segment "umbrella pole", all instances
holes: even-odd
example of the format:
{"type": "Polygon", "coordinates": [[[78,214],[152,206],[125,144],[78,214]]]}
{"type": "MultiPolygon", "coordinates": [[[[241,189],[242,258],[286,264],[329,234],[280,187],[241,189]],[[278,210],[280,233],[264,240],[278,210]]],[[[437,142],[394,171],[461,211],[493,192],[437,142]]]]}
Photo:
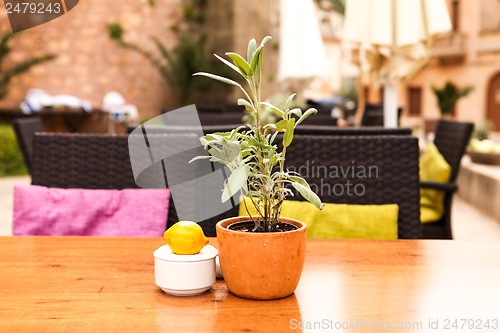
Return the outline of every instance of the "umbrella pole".
{"type": "Polygon", "coordinates": [[[397,85],[393,84],[386,84],[384,88],[384,128],[398,128],[397,101],[397,85]]]}
{"type": "Polygon", "coordinates": [[[362,126],[362,122],[365,110],[366,102],[366,98],[365,94],[364,87],[361,76],[361,70],[360,68],[360,73],[357,79],[358,99],[357,103],[358,101],[357,109],[355,117],[355,125],[358,126],[362,126]]]}

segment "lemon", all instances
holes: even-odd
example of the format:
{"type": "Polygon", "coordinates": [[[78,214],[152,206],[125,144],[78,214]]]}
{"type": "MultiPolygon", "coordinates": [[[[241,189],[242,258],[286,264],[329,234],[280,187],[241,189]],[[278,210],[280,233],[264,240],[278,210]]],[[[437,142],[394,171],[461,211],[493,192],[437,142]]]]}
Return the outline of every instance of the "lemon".
{"type": "Polygon", "coordinates": [[[164,239],[174,253],[184,255],[195,254],[199,253],[204,246],[208,244],[208,239],[204,234],[202,228],[197,223],[190,221],[181,221],[176,223],[164,232],[164,239]]]}

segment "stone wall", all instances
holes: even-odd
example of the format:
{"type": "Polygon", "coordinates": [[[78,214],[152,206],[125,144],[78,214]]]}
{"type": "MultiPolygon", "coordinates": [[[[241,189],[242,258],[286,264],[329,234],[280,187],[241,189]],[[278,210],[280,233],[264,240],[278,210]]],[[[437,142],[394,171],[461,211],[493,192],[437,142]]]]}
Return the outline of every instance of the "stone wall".
{"type": "MultiPolygon", "coordinates": [[[[64,16],[34,28],[18,33],[12,40],[13,51],[8,58],[11,62],[50,52],[59,56],[56,60],[38,66],[11,81],[8,97],[0,101],[0,108],[17,108],[30,88],[41,88],[52,94],[70,94],[89,101],[95,107],[99,107],[106,92],[116,91],[122,94],[128,102],[138,106],[141,119],[148,119],[158,114],[162,108],[171,108],[175,103],[169,88],[157,71],[150,63],[137,53],[120,47],[108,37],[107,25],[112,22],[119,22],[125,30],[125,40],[139,44],[148,50],[157,51],[149,36],[156,36],[170,48],[176,45],[177,37],[169,28],[181,22],[184,0],[156,0],[156,5],[151,8],[146,0],[101,1],[95,0],[84,0],[64,16]]],[[[247,43],[252,37],[259,41],[268,34],[274,37],[266,51],[264,86],[264,97],[269,97],[281,89],[276,80],[279,39],[279,0],[210,0],[204,13],[209,42],[217,53],[222,55],[227,51],[246,52],[247,43]]],[[[0,1],[0,31],[10,30],[3,5],[0,1]]],[[[216,91],[207,98],[207,105],[219,99],[216,91]]],[[[221,95],[232,88],[216,83],[221,89],[221,95]]],[[[235,90],[231,100],[239,95],[235,90]]]]}
{"type": "MultiPolygon", "coordinates": [[[[17,61],[46,53],[52,53],[59,56],[56,60],[33,68],[28,72],[11,81],[8,96],[0,102],[0,108],[16,108],[30,88],[41,88],[52,94],[70,94],[89,101],[95,107],[99,107],[106,92],[117,91],[126,97],[127,101],[138,106],[141,118],[146,119],[158,114],[161,108],[169,104],[169,89],[157,71],[142,57],[134,52],[119,47],[108,38],[107,23],[119,21],[127,32],[126,36],[127,40],[138,43],[149,50],[155,47],[149,40],[150,34],[159,37],[167,46],[172,47],[176,42],[176,37],[168,28],[177,22],[181,15],[181,0],[157,0],[154,7],[148,6],[147,1],[133,0],[111,1],[87,0],[80,2],[75,8],[62,17],[37,27],[18,33],[11,41],[13,51],[9,57],[9,61],[17,61]]],[[[10,30],[3,3],[0,6],[0,32],[10,30]]]]}
{"type": "Polygon", "coordinates": [[[500,200],[500,174],[497,166],[480,164],[471,162],[469,157],[465,157],[463,161],[460,173],[457,181],[459,188],[458,195],[463,199],[491,217],[500,222],[500,207],[498,203],[500,200]]]}

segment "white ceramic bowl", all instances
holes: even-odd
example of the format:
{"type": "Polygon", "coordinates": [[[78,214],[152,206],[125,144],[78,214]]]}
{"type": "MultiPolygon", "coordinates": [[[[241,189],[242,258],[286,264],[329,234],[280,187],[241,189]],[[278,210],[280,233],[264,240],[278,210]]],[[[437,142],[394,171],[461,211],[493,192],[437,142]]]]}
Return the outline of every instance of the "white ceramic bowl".
{"type": "Polygon", "coordinates": [[[214,284],[216,277],[216,263],[215,258],[219,252],[212,245],[206,245],[198,254],[190,255],[182,255],[174,254],[168,245],[164,245],[154,251],[155,275],[155,283],[167,294],[178,296],[186,296],[197,295],[202,293],[209,289],[212,284],[214,284]]]}

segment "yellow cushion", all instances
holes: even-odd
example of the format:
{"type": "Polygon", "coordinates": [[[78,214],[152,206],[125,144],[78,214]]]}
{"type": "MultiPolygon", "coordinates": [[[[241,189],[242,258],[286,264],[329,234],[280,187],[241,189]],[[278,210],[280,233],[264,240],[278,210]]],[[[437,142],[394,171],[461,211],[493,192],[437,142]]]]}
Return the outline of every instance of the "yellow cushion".
{"type": "Polygon", "coordinates": [[[442,211],[441,213],[435,209],[432,208],[427,206],[421,206],[420,210],[420,214],[421,222],[426,223],[439,220],[442,215],[442,211]]]}
{"type": "MultiPolygon", "coordinates": [[[[374,205],[326,204],[323,210],[319,210],[308,202],[287,200],[283,202],[281,216],[293,218],[306,223],[307,227],[307,236],[311,238],[353,238],[376,239],[398,239],[398,204],[374,205]]],[[[247,197],[246,201],[251,215],[258,215],[250,200],[247,197]]],[[[240,205],[240,216],[249,216],[242,201],[240,205]]]]}
{"type": "MultiPolygon", "coordinates": [[[[429,144],[427,148],[420,158],[420,180],[425,181],[440,182],[444,183],[449,181],[451,174],[451,168],[434,144],[429,144]]],[[[421,208],[421,222],[424,223],[434,222],[438,220],[443,216],[444,210],[443,204],[445,195],[444,191],[431,189],[422,189],[420,191],[421,198],[420,202],[421,208]]]]}

